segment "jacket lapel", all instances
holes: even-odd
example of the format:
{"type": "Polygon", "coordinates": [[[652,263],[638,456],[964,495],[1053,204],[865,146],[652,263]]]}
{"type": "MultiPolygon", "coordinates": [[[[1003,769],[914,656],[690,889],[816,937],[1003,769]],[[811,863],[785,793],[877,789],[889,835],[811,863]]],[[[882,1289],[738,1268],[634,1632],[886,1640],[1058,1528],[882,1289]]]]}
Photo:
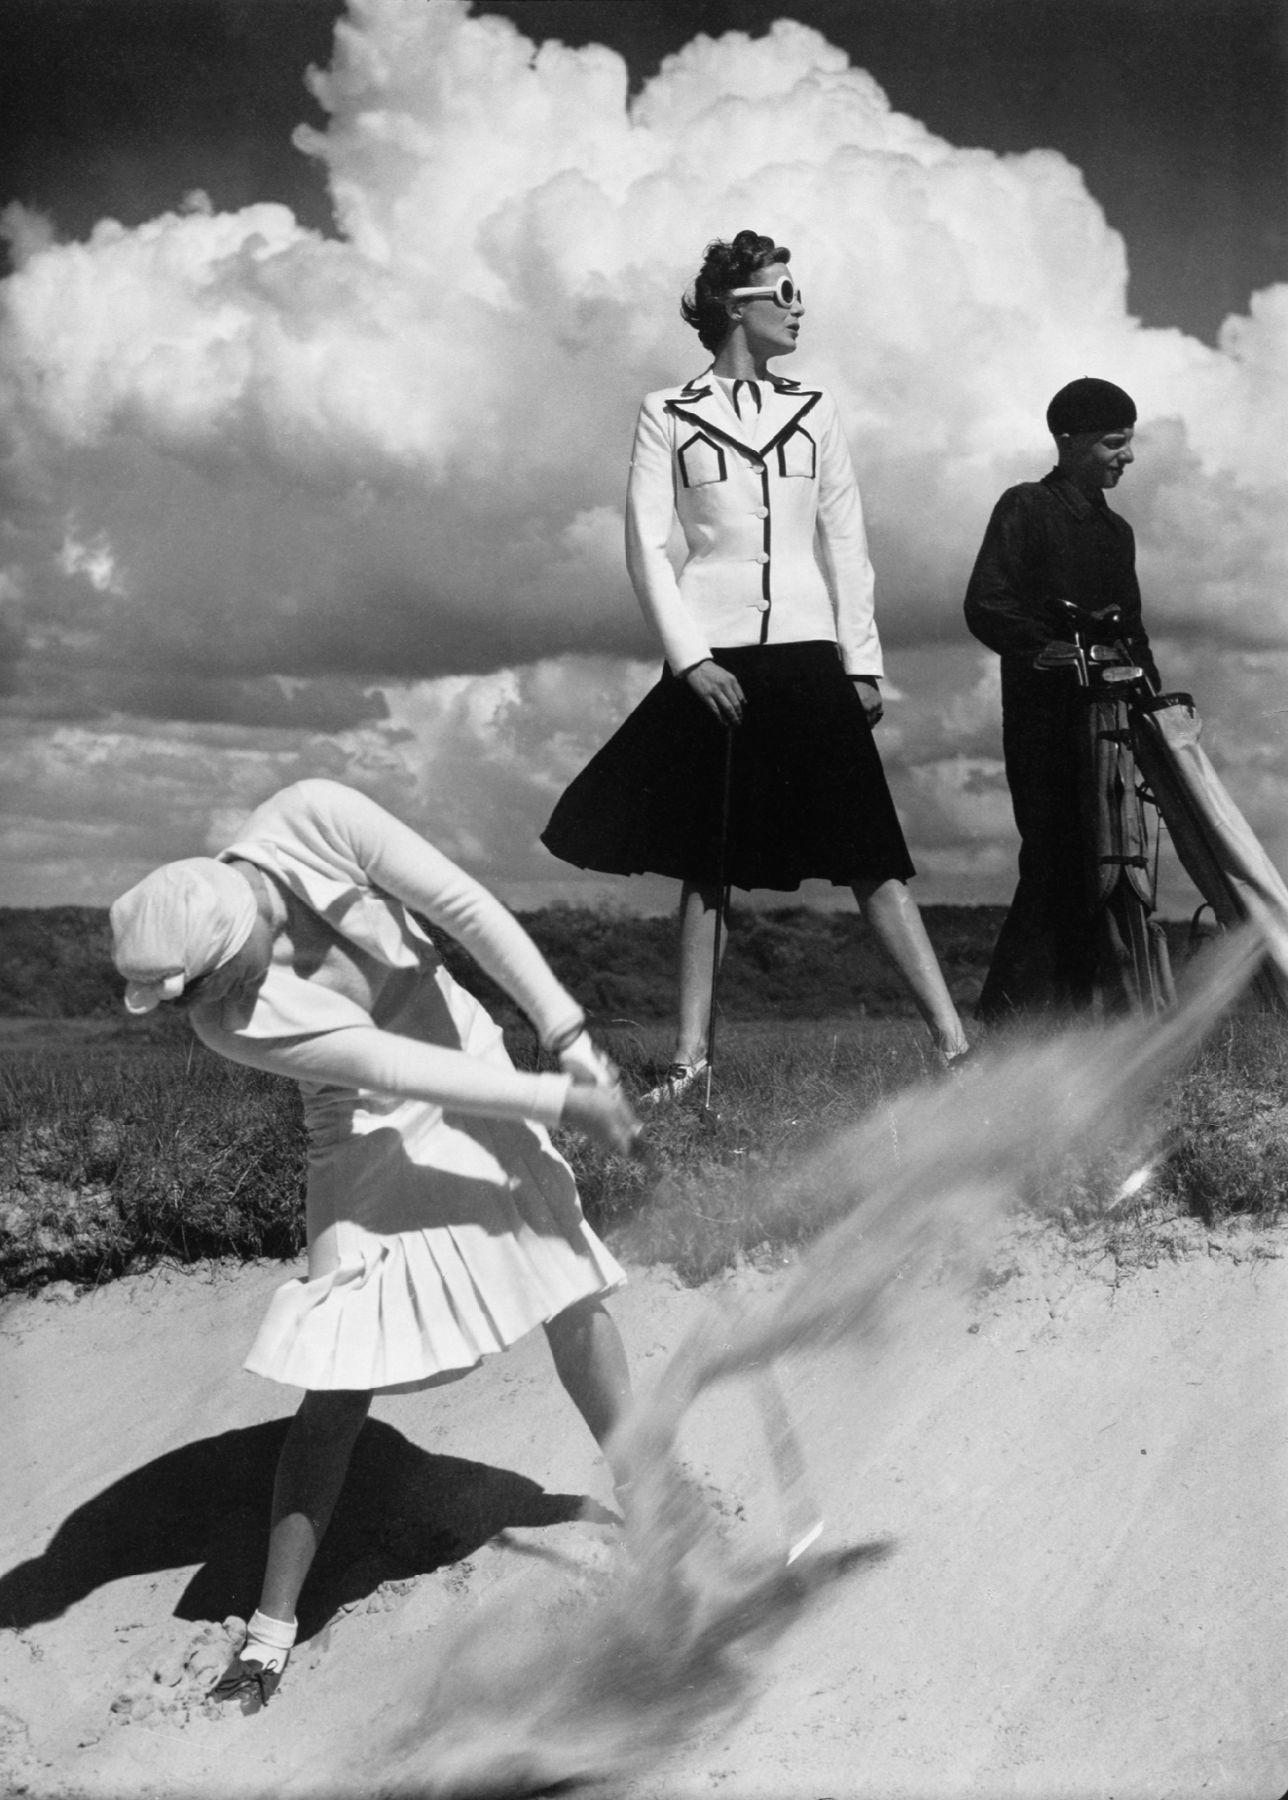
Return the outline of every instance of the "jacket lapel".
{"type": "Polygon", "coordinates": [[[822,390],[810,390],[779,376],[761,384],[761,412],[745,409],[745,416],[740,418],[709,369],[680,390],[675,399],[666,402],[666,410],[739,452],[758,466],[766,456],[819,401],[822,390]]]}
{"type": "Polygon", "coordinates": [[[753,442],[762,456],[766,455],[786,437],[798,422],[816,406],[821,397],[821,390],[807,389],[795,382],[779,378],[772,382],[772,392],[765,397],[753,442]]]}

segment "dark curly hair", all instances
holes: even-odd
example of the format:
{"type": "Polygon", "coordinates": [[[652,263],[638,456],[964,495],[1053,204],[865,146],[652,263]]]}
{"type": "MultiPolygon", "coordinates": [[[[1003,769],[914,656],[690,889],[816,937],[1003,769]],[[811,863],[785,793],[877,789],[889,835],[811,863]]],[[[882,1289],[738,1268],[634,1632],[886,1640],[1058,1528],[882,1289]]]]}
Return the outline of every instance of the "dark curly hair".
{"type": "Polygon", "coordinates": [[[773,263],[790,261],[790,250],[773,239],[746,228],[738,233],[732,241],[715,240],[707,245],[702,266],[691,288],[682,299],[680,309],[684,321],[696,330],[704,347],[715,354],[732,328],[723,299],[731,288],[754,285],[753,278],[757,271],[773,263]]]}

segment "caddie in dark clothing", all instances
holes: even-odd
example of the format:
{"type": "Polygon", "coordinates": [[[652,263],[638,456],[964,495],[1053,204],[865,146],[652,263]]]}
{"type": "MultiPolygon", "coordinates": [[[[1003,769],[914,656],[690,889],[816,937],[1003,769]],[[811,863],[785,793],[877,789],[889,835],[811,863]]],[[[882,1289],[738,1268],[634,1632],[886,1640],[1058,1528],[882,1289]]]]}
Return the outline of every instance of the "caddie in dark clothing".
{"type": "Polygon", "coordinates": [[[1045,415],[1058,449],[1058,465],[1041,480],[1009,488],[995,506],[969,582],[964,611],[971,632],[1001,657],[1004,760],[1021,842],[1018,886],[998,940],[977,1010],[980,1019],[998,1021],[1020,1011],[1079,1009],[1092,1001],[1097,955],[1079,817],[1077,742],[1081,722],[1079,689],[1070,670],[1035,668],[1035,660],[1053,640],[1069,641],[1073,630],[1057,604],[1064,599],[1091,613],[1115,606],[1121,615],[1111,634],[1125,642],[1155,689],[1159,678],[1142,620],[1132,527],[1108,508],[1104,496],[1131,463],[1136,407],[1128,394],[1110,382],[1083,377],[1058,391],[1045,415]]]}

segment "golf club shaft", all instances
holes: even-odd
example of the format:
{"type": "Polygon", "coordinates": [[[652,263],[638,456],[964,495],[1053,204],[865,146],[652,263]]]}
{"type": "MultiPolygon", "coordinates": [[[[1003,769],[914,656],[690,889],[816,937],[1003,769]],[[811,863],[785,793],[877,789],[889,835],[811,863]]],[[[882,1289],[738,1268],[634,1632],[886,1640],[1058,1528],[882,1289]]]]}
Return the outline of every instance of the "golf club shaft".
{"type": "Polygon", "coordinates": [[[710,1003],[708,1020],[705,1106],[710,1109],[716,1045],[717,1002],[724,922],[729,893],[727,877],[728,838],[731,798],[734,727],[726,725],[725,734],[720,822],[717,863],[717,906],[714,935],[710,1003]]]}
{"type": "Polygon", "coordinates": [[[758,1371],[757,1388],[771,1460],[780,1493],[788,1542],[788,1563],[794,1561],[821,1533],[824,1520],[807,1485],[804,1453],[792,1422],[774,1368],[767,1366],[758,1371]]]}

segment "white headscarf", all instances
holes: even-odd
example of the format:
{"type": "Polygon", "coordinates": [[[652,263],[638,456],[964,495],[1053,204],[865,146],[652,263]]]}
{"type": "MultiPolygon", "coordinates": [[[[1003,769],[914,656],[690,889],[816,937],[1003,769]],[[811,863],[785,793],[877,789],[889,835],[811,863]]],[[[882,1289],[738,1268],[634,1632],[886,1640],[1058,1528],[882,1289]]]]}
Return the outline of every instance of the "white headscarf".
{"type": "Polygon", "coordinates": [[[198,857],[171,862],[158,868],[116,900],[110,910],[115,965],[126,979],[125,1006],[134,1014],[148,1013],[161,1001],[179,998],[188,983],[226,964],[247,943],[258,913],[256,897],[244,874],[212,858],[198,857]]]}

